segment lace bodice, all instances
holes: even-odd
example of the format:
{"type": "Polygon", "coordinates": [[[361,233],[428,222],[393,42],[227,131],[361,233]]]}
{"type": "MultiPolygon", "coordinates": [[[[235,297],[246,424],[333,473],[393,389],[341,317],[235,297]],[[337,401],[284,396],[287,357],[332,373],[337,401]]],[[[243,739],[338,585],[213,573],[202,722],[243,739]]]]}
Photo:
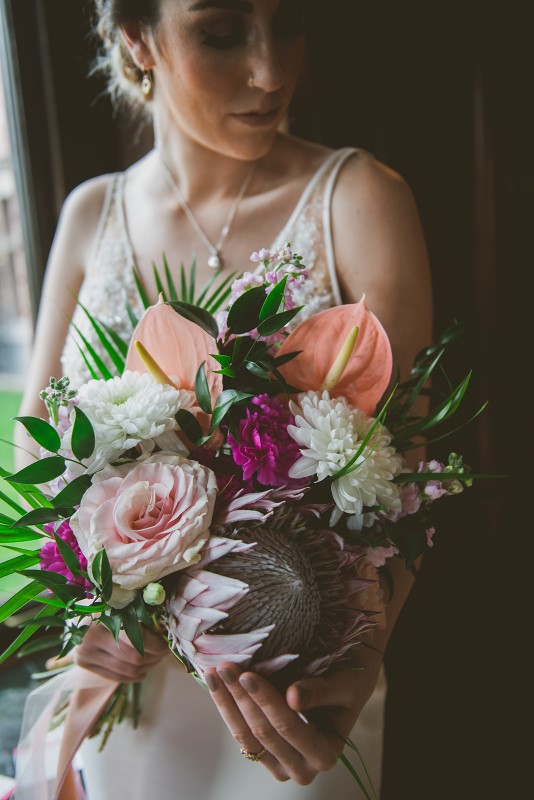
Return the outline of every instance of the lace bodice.
{"type": "MultiPolygon", "coordinates": [[[[90,345],[109,367],[111,363],[82,307],[125,339],[130,337],[132,326],[127,310],[127,303],[138,318],[142,315],[143,309],[133,276],[135,261],[124,214],[124,173],[117,173],[110,182],[95,241],[95,245],[88,269],[79,294],[79,304],[75,310],[61,359],[63,374],[69,376],[73,385],[77,387],[91,377],[80,350],[90,345]]],[[[335,269],[331,228],[331,205],[333,189],[339,172],[345,161],[358,151],[347,148],[329,155],[307,185],[288,221],[273,243],[271,249],[290,241],[293,251],[300,254],[309,271],[309,278],[295,298],[298,303],[305,306],[295,322],[342,302],[335,269]]]]}

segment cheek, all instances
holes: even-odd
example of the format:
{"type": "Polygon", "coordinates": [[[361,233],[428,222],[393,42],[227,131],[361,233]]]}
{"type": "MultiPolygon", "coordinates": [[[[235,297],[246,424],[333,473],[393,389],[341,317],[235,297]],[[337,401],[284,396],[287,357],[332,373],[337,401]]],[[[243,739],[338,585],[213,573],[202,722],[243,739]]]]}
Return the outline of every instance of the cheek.
{"type": "Polygon", "coordinates": [[[232,97],[241,89],[244,81],[240,59],[230,56],[222,57],[218,54],[192,46],[185,49],[179,62],[168,76],[176,102],[181,104],[182,109],[189,108],[202,108],[205,113],[215,110],[227,99],[232,97]]]}

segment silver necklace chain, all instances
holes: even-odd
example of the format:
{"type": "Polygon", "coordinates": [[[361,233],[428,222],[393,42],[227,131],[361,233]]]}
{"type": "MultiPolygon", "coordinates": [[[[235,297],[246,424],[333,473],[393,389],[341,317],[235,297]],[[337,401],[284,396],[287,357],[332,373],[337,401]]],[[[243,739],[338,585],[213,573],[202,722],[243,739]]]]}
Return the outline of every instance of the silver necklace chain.
{"type": "Polygon", "coordinates": [[[209,267],[214,270],[222,269],[225,265],[221,252],[223,244],[229,233],[241,202],[247,190],[258,163],[254,162],[246,177],[221,229],[217,243],[213,244],[196,218],[192,210],[185,199],[171,171],[160,154],[160,158],[168,185],[175,195],[189,222],[211,254],[207,262],[209,267]]]}

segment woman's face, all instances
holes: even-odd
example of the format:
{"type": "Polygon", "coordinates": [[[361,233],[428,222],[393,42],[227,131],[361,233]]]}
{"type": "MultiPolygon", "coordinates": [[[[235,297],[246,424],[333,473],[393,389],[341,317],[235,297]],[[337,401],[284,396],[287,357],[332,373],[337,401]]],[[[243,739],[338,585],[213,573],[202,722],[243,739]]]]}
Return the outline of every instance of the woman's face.
{"type": "Polygon", "coordinates": [[[164,104],[172,119],[187,136],[211,150],[239,159],[254,160],[265,154],[272,146],[277,129],[287,110],[301,73],[304,57],[303,11],[306,0],[162,0],[160,21],[156,29],[152,47],[156,88],[155,102],[164,104]]]}

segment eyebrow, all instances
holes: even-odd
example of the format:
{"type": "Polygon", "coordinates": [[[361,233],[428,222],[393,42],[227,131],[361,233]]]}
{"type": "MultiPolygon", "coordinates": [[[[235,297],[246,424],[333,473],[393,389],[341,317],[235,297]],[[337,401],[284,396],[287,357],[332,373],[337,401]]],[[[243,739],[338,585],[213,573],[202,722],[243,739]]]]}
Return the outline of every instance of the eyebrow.
{"type": "Polygon", "coordinates": [[[191,7],[191,11],[201,11],[210,8],[217,8],[228,9],[247,13],[251,13],[253,9],[252,4],[249,0],[200,0],[191,7]]]}

